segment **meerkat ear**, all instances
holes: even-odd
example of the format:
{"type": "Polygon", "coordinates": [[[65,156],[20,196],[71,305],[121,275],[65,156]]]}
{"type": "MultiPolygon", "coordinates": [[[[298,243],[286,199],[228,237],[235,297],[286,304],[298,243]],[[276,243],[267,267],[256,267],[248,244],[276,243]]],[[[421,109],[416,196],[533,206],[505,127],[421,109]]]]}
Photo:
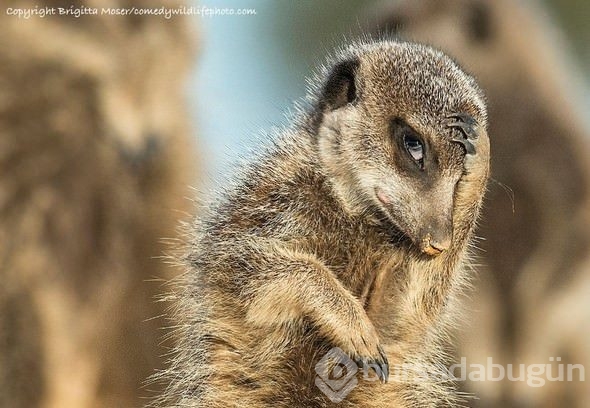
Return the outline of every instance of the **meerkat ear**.
{"type": "Polygon", "coordinates": [[[331,110],[335,110],[355,101],[357,98],[356,75],[359,64],[359,60],[355,58],[338,63],[332,70],[322,90],[321,107],[321,111],[331,110]]]}

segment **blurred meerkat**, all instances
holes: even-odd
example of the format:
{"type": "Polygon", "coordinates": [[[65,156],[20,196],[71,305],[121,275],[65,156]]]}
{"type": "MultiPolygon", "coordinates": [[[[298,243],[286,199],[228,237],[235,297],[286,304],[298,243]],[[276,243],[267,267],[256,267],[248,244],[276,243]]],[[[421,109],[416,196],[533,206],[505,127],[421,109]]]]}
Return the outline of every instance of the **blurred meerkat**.
{"type": "Polygon", "coordinates": [[[409,378],[383,383],[361,380],[338,406],[397,407],[451,405],[455,397],[452,386],[445,382],[417,380],[417,370],[436,370],[443,354],[445,331],[456,310],[455,298],[465,280],[468,248],[487,180],[489,149],[484,98],[474,80],[442,53],[421,45],[395,42],[356,43],[341,51],[316,78],[309,111],[302,111],[292,127],[277,136],[243,172],[232,188],[228,188],[193,226],[178,309],[179,342],[169,370],[162,375],[170,384],[156,407],[326,407],[336,405],[315,385],[317,364],[335,346],[367,368],[371,363],[382,382],[387,379],[389,366],[408,365],[409,378]]]}
{"type": "MultiPolygon", "coordinates": [[[[31,18],[25,21],[2,13],[0,20],[0,164],[0,378],[0,407],[129,407],[142,405],[143,380],[161,365],[161,322],[149,320],[164,313],[160,305],[153,300],[161,285],[147,281],[171,277],[171,270],[158,259],[164,249],[161,239],[174,237],[180,211],[188,210],[186,198],[195,168],[183,92],[193,53],[193,35],[186,19],[178,17],[169,21],[157,16],[100,16],[31,18]]],[[[10,2],[4,6],[33,7],[38,3],[10,2]]],[[[112,7],[127,7],[127,3],[115,2],[112,7]]]]}
{"type": "MultiPolygon", "coordinates": [[[[566,65],[557,33],[540,8],[531,2],[500,0],[419,0],[390,2],[381,7],[372,28],[382,33],[390,32],[405,38],[432,44],[455,58],[477,77],[488,98],[492,151],[492,177],[512,190],[512,198],[501,185],[492,183],[484,208],[480,232],[483,238],[481,276],[471,308],[474,312],[471,327],[460,334],[462,346],[458,352],[470,362],[486,364],[486,357],[491,356],[496,364],[551,364],[549,357],[563,357],[562,363],[578,363],[590,368],[590,346],[580,344],[581,339],[587,339],[590,316],[587,312],[590,294],[589,275],[590,232],[588,192],[590,185],[589,129],[572,87],[575,70],[566,65]]],[[[551,382],[542,387],[530,387],[524,382],[468,382],[467,387],[481,397],[476,406],[529,407],[590,406],[590,392],[583,382],[551,382]]]]}

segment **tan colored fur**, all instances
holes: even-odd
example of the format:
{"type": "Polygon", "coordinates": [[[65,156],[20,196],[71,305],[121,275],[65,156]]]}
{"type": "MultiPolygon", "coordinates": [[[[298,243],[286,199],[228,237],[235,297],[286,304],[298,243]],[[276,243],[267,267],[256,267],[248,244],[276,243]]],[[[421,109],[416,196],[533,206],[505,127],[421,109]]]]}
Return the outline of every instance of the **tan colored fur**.
{"type": "MultiPolygon", "coordinates": [[[[162,321],[152,320],[164,312],[153,300],[161,285],[152,281],[169,277],[172,271],[159,260],[165,247],[161,239],[175,237],[175,226],[185,205],[194,166],[183,93],[192,53],[192,32],[184,18],[167,21],[158,17],[84,16],[79,18],[60,16],[22,20],[5,14],[6,7],[35,7],[39,2],[4,2],[0,25],[0,229],[0,406],[14,408],[129,407],[142,405],[141,396],[150,395],[142,386],[145,378],[162,365],[160,340],[162,321]]],[[[104,6],[104,2],[89,1],[84,6],[104,6]]],[[[127,7],[127,2],[113,2],[112,6],[127,7]]]]}
{"type": "MultiPolygon", "coordinates": [[[[187,271],[176,294],[178,308],[175,313],[180,341],[168,371],[161,377],[170,387],[155,405],[169,407],[336,407],[314,384],[314,366],[334,346],[342,349],[351,357],[383,362],[385,355],[391,367],[402,364],[435,370],[444,353],[446,329],[457,312],[455,299],[467,276],[466,255],[487,179],[489,150],[484,100],[474,81],[441,53],[413,44],[386,42],[351,45],[318,74],[309,111],[301,112],[292,127],[280,134],[245,169],[233,186],[224,190],[190,229],[191,238],[185,261],[187,271]],[[428,173],[422,173],[397,144],[400,140],[389,131],[398,118],[406,120],[428,142],[428,173]],[[468,112],[480,123],[475,155],[466,157],[462,147],[449,140],[453,132],[444,125],[446,116],[456,111],[468,112]],[[437,257],[426,254],[420,243],[425,234],[438,232],[428,229],[440,212],[451,214],[452,244],[437,257]],[[388,203],[380,203],[374,191],[381,190],[388,203]],[[453,185],[451,195],[439,186],[453,185]]],[[[360,381],[339,407],[433,407],[456,400],[451,384],[444,382],[419,382],[414,371],[408,380],[385,383],[360,381]]]]}

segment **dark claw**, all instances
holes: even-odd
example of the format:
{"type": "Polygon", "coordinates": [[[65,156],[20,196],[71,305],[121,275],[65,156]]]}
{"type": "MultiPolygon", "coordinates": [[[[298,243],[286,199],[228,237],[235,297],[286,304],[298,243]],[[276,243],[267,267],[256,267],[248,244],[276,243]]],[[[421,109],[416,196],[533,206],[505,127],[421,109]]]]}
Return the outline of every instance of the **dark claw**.
{"type": "Polygon", "coordinates": [[[377,359],[358,358],[355,361],[360,368],[368,367],[372,367],[375,371],[380,381],[383,383],[387,382],[389,374],[389,369],[388,360],[386,355],[383,349],[379,345],[379,358],[377,359]]]}
{"type": "Polygon", "coordinates": [[[470,140],[474,140],[478,138],[478,135],[476,131],[474,126],[463,122],[454,122],[447,124],[448,127],[452,127],[457,128],[470,140]]]}
{"type": "Polygon", "coordinates": [[[459,129],[464,136],[465,137],[454,137],[452,141],[463,145],[467,154],[471,155],[475,154],[475,147],[471,141],[476,140],[479,136],[476,129],[477,127],[477,121],[470,115],[466,113],[455,113],[446,116],[449,119],[454,119],[454,121],[447,123],[447,127],[459,129]]]}
{"type": "Polygon", "coordinates": [[[467,139],[457,138],[453,138],[452,141],[458,143],[462,144],[465,149],[466,153],[467,154],[471,155],[475,154],[475,148],[473,144],[467,139]]]}
{"type": "Polygon", "coordinates": [[[388,381],[389,373],[389,365],[387,356],[385,352],[381,346],[378,346],[378,348],[380,356],[380,362],[379,364],[381,368],[380,378],[382,383],[386,383],[388,381]]]}
{"type": "Polygon", "coordinates": [[[455,119],[472,127],[474,127],[477,125],[477,121],[470,115],[466,113],[455,113],[453,114],[447,115],[446,117],[450,119],[455,119]]]}

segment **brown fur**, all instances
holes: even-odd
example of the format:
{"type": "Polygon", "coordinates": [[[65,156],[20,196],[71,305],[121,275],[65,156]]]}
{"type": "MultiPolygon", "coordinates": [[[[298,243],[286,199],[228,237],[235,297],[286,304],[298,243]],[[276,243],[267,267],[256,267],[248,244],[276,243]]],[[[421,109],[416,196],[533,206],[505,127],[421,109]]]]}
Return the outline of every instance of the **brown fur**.
{"type": "MultiPolygon", "coordinates": [[[[318,87],[310,92],[312,106],[300,114],[294,126],[282,133],[245,169],[237,182],[210,205],[209,211],[190,228],[193,235],[186,259],[187,273],[181,284],[176,314],[180,344],[163,379],[169,381],[169,389],[155,405],[170,407],[324,407],[335,405],[314,385],[316,364],[332,347],[339,347],[352,357],[396,365],[404,363],[435,370],[442,357],[446,328],[456,313],[455,297],[466,277],[466,253],[484,191],[488,170],[488,146],[485,105],[476,83],[441,53],[420,45],[388,42],[351,45],[315,78],[318,87]],[[449,140],[454,131],[446,127],[446,114],[466,111],[479,122],[476,154],[466,156],[462,146],[449,140]],[[427,145],[424,171],[419,169],[399,144],[398,120],[409,123],[427,145]],[[438,256],[428,255],[435,238],[451,233],[450,246],[438,256]]],[[[412,377],[404,382],[394,381],[384,384],[360,380],[358,385],[338,407],[435,407],[456,399],[450,383],[420,382],[412,377]]]]}
{"type": "MultiPolygon", "coordinates": [[[[149,280],[170,277],[170,270],[158,259],[164,248],[161,238],[174,236],[175,226],[186,203],[193,165],[183,91],[192,51],[191,31],[182,17],[168,22],[159,17],[86,16],[79,19],[62,16],[21,20],[1,13],[0,24],[0,251],[0,407],[129,407],[141,405],[142,383],[161,364],[159,343],[161,322],[148,320],[162,314],[161,307],[153,302],[160,285],[149,280]]],[[[33,7],[39,3],[8,2],[5,7],[33,7]]]]}
{"type": "MultiPolygon", "coordinates": [[[[531,2],[500,0],[410,0],[391,3],[378,11],[379,21],[376,25],[382,31],[392,31],[408,39],[430,43],[453,56],[480,80],[489,101],[492,151],[492,177],[510,189],[509,195],[499,183],[492,184],[484,209],[481,228],[483,256],[480,281],[473,299],[471,325],[461,333],[462,345],[458,352],[472,363],[486,363],[486,356],[492,356],[495,363],[549,364],[549,357],[570,357],[568,362],[583,364],[590,369],[587,331],[590,321],[588,313],[588,268],[590,237],[588,190],[590,185],[588,131],[572,91],[572,69],[564,63],[565,57],[557,50],[563,47],[555,36],[554,29],[531,2]]],[[[586,407],[590,405],[590,395],[583,383],[552,383],[540,388],[531,388],[521,382],[505,382],[467,383],[481,399],[476,406],[527,407],[586,407]]]]}

